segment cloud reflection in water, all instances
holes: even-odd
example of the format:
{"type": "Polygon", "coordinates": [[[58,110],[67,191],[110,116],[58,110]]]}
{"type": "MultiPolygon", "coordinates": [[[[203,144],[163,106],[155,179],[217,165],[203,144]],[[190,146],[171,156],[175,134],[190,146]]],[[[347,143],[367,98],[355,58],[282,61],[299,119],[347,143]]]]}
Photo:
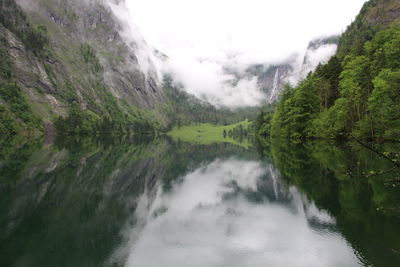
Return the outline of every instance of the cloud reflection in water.
{"type": "Polygon", "coordinates": [[[150,201],[148,197],[144,196],[135,213],[136,222],[135,227],[125,230],[128,240],[122,249],[127,253],[125,266],[129,267],[210,266],[291,266],[356,266],[360,265],[354,251],[347,243],[341,235],[334,231],[335,221],[327,212],[320,210],[293,187],[288,188],[279,180],[279,176],[271,165],[255,161],[245,161],[232,158],[227,160],[217,160],[188,174],[168,192],[163,192],[160,185],[154,200],[150,201]]]}

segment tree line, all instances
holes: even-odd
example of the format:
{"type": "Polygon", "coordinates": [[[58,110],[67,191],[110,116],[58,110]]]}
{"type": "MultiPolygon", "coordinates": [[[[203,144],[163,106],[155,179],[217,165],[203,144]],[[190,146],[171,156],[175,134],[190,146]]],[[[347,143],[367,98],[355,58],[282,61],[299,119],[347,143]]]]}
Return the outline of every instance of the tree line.
{"type": "Polygon", "coordinates": [[[227,108],[218,108],[205,101],[201,100],[186,92],[182,86],[174,82],[171,76],[167,75],[164,75],[163,80],[163,90],[167,98],[167,102],[164,110],[170,121],[168,129],[172,129],[172,127],[176,126],[178,127],[195,123],[209,123],[221,125],[230,125],[247,119],[253,121],[256,119],[259,112],[259,108],[250,107],[240,108],[234,110],[227,108]]]}
{"type": "Polygon", "coordinates": [[[258,133],[262,136],[278,136],[296,139],[329,138],[346,139],[351,138],[381,140],[400,140],[400,24],[395,24],[383,29],[376,30],[373,35],[371,28],[359,27],[359,31],[354,31],[354,24],[342,37],[338,54],[330,59],[326,64],[321,64],[301,82],[296,86],[286,85],[273,113],[264,112],[260,115],[258,121],[258,133]]]}

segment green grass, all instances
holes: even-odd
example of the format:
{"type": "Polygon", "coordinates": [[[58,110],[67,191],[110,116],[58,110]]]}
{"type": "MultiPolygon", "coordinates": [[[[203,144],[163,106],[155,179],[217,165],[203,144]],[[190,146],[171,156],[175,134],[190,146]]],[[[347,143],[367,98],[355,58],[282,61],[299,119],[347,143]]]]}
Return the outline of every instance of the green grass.
{"type": "Polygon", "coordinates": [[[228,134],[228,132],[241,124],[244,128],[248,128],[251,124],[248,120],[234,124],[228,125],[215,125],[207,123],[195,124],[179,127],[174,127],[170,132],[166,133],[175,140],[193,143],[206,145],[216,143],[230,143],[241,146],[247,148],[252,145],[245,138],[242,143],[241,143],[228,136],[224,139],[223,132],[225,129],[228,134]]]}

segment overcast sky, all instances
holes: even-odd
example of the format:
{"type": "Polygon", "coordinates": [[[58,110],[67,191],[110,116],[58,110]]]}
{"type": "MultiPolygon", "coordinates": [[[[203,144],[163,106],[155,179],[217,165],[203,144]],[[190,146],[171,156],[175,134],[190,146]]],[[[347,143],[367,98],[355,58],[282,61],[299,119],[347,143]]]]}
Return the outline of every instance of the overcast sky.
{"type": "Polygon", "coordinates": [[[285,60],[294,53],[303,53],[311,39],[322,36],[327,36],[343,32],[355,17],[366,0],[211,0],[126,0],[130,12],[133,20],[149,45],[165,53],[171,58],[170,67],[187,87],[188,91],[198,96],[203,95],[216,99],[229,96],[222,94],[213,96],[211,92],[229,92],[233,99],[224,104],[233,105],[237,102],[236,98],[244,98],[231,92],[236,91],[241,92],[250,90],[249,104],[255,103],[262,95],[248,88],[253,85],[255,81],[246,81],[241,88],[223,88],[223,81],[230,78],[223,76],[221,66],[226,65],[233,65],[237,67],[244,67],[249,64],[256,63],[278,63],[285,60]]]}

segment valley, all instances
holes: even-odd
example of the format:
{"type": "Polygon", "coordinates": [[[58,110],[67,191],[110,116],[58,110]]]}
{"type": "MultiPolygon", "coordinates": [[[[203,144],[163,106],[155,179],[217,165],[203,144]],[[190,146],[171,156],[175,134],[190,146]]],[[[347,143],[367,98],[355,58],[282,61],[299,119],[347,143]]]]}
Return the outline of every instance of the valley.
{"type": "Polygon", "coordinates": [[[229,1],[131,0],[0,0],[0,266],[38,266],[171,267],[182,266],[239,267],[248,266],[335,267],[339,266],[396,267],[400,265],[400,34],[400,2],[396,0],[229,1]]]}

